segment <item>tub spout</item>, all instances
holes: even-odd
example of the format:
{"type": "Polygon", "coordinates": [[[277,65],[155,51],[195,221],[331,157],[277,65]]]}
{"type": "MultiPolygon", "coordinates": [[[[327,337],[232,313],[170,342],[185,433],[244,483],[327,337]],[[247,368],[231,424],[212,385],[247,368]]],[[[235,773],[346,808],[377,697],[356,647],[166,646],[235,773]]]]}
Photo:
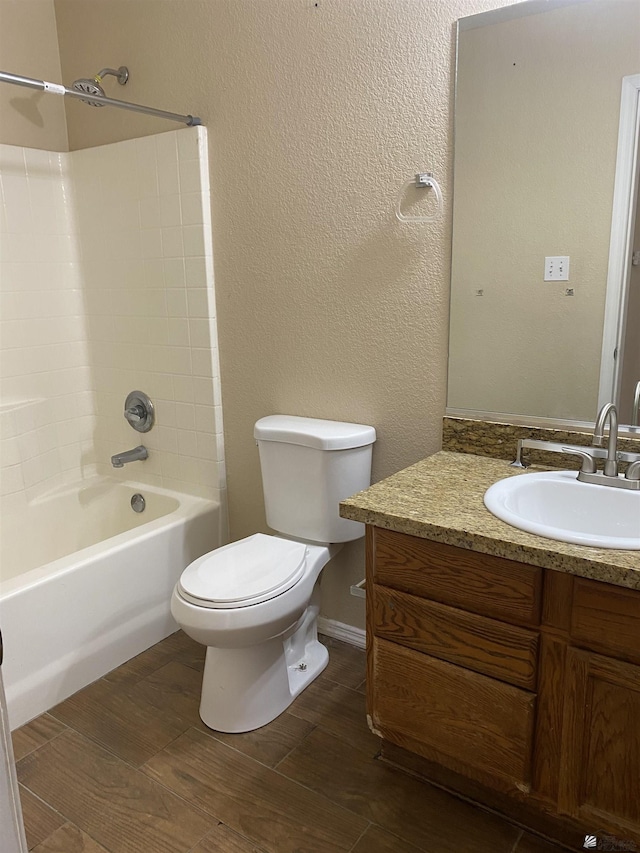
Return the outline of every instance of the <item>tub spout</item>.
{"type": "Polygon", "coordinates": [[[141,461],[147,459],[149,454],[147,450],[143,445],[139,445],[131,450],[113,455],[111,458],[111,465],[116,468],[121,468],[126,464],[135,461],[141,461]]]}

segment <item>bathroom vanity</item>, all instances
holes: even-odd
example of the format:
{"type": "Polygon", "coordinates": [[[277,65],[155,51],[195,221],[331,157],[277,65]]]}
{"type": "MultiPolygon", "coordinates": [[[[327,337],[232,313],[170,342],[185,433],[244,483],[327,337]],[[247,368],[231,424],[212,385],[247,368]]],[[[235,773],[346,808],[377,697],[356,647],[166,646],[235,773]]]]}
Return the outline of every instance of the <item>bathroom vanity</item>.
{"type": "Polygon", "coordinates": [[[511,527],[487,512],[481,498],[490,484],[506,476],[520,476],[506,461],[443,451],[341,503],[343,516],[367,523],[367,697],[370,728],[382,738],[381,755],[386,760],[507,815],[528,828],[578,848],[587,834],[609,833],[625,844],[640,846],[640,552],[595,549],[542,538],[511,527]]]}

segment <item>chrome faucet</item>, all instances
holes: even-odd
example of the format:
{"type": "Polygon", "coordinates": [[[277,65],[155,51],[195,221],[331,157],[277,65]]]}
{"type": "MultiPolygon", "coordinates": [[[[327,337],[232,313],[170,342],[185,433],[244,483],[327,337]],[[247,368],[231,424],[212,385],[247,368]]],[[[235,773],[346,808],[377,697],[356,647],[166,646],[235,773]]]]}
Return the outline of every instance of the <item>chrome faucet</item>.
{"type": "Polygon", "coordinates": [[[607,448],[607,456],[604,466],[604,475],[610,477],[617,477],[618,473],[618,465],[616,455],[617,449],[618,427],[618,415],[616,407],[613,403],[607,403],[602,408],[598,414],[595,425],[592,443],[593,447],[602,447],[604,438],[604,431],[607,420],[609,420],[609,432],[607,448]]]}
{"type": "Polygon", "coordinates": [[[634,396],[632,407],[631,426],[636,426],[636,427],[640,425],[640,381],[638,381],[635,387],[634,396]]]}
{"type": "Polygon", "coordinates": [[[114,468],[121,468],[126,464],[135,461],[141,461],[147,459],[149,454],[147,450],[142,444],[130,450],[116,454],[111,457],[111,463],[114,468]]]}
{"type": "Polygon", "coordinates": [[[579,456],[581,460],[581,467],[577,479],[583,482],[640,491],[640,454],[634,452],[617,450],[618,426],[618,414],[614,403],[606,403],[598,414],[595,426],[591,446],[573,445],[543,440],[524,438],[518,440],[516,458],[511,466],[524,469],[530,465],[522,457],[522,452],[525,448],[536,449],[579,456]],[[629,462],[624,478],[618,475],[618,462],[629,462]],[[602,447],[607,420],[609,424],[609,432],[606,450],[602,447]],[[597,471],[596,459],[605,459],[603,471],[597,471]]]}
{"type": "Polygon", "coordinates": [[[577,479],[583,482],[640,491],[640,459],[637,454],[624,454],[617,451],[618,425],[618,414],[614,403],[607,403],[601,408],[596,420],[591,448],[576,448],[564,447],[565,452],[572,453],[581,457],[582,463],[577,479]],[[609,421],[609,432],[607,446],[606,458],[602,472],[597,471],[595,457],[603,454],[601,449],[604,439],[604,432],[607,421],[609,421]],[[630,462],[627,468],[624,478],[618,476],[618,461],[623,459],[630,462]]]}

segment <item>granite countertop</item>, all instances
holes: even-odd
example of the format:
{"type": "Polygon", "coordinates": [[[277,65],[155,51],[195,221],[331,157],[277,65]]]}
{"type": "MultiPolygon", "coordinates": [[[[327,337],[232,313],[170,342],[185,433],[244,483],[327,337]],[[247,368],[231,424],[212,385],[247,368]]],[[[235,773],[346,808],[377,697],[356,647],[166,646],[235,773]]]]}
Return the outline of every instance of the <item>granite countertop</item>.
{"type": "Polygon", "coordinates": [[[483,504],[485,490],[496,481],[509,476],[519,476],[525,473],[510,466],[509,461],[468,454],[440,451],[340,503],[340,513],[342,517],[423,538],[517,561],[640,590],[640,551],[602,549],[570,544],[527,533],[507,524],[491,514],[483,504]]]}

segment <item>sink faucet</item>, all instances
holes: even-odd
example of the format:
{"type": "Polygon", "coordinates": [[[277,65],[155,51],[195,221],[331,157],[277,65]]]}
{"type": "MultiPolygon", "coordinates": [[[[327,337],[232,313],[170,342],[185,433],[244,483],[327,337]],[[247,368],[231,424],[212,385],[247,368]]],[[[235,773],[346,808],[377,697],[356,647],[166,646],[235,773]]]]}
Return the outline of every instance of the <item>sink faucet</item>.
{"type": "Polygon", "coordinates": [[[607,403],[602,408],[598,414],[595,425],[592,443],[594,447],[601,447],[604,439],[604,430],[607,420],[609,420],[609,432],[607,448],[607,456],[604,466],[604,476],[617,477],[618,473],[618,467],[616,454],[617,448],[618,426],[618,415],[616,407],[613,403],[607,403]]]}
{"type": "Polygon", "coordinates": [[[607,403],[598,414],[591,445],[574,445],[537,439],[523,438],[518,439],[516,457],[511,466],[518,468],[528,468],[530,463],[522,458],[522,451],[527,448],[557,453],[564,453],[579,456],[582,460],[577,479],[582,482],[625,489],[640,491],[640,454],[630,451],[617,451],[618,423],[618,415],[616,407],[611,403],[607,403]],[[629,462],[624,477],[618,476],[618,462],[629,462]],[[603,448],[604,432],[607,421],[609,421],[609,431],[607,449],[603,448]],[[600,459],[604,460],[604,471],[598,471],[596,463],[600,459]]]}
{"type": "Polygon", "coordinates": [[[142,444],[130,450],[116,454],[111,457],[111,463],[114,468],[121,468],[126,464],[135,461],[141,461],[147,459],[149,454],[147,450],[142,444]]]}
{"type": "Polygon", "coordinates": [[[609,486],[640,491],[640,457],[634,453],[622,453],[617,451],[618,425],[618,414],[614,403],[606,403],[598,414],[593,434],[592,447],[588,449],[569,446],[563,448],[564,452],[580,456],[582,460],[581,468],[576,479],[582,482],[609,486]],[[607,421],[609,421],[609,431],[606,455],[603,471],[599,472],[596,467],[596,457],[602,457],[603,452],[601,448],[604,440],[604,431],[607,421]],[[618,462],[623,460],[629,462],[624,478],[618,476],[618,462]]]}

